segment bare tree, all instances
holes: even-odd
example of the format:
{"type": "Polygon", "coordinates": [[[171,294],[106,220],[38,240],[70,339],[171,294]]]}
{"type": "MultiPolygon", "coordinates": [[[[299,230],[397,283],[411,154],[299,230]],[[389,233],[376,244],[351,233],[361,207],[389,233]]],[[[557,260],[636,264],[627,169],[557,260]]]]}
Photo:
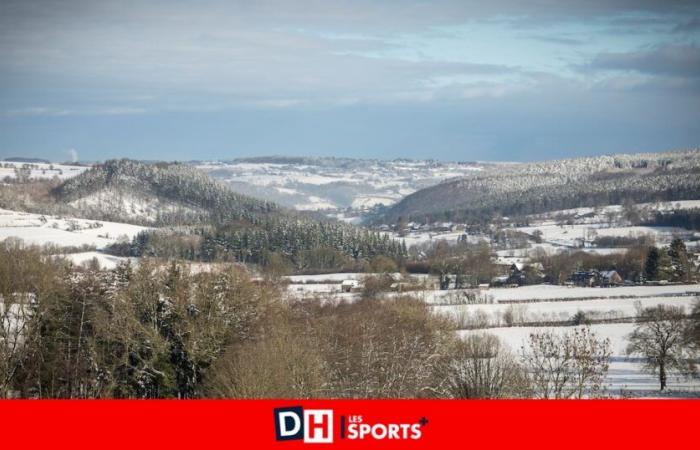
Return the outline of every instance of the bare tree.
{"type": "Polygon", "coordinates": [[[530,334],[527,344],[521,348],[521,359],[532,383],[533,395],[540,398],[569,398],[598,397],[605,393],[604,380],[609,367],[610,343],[608,339],[600,339],[587,327],[582,327],[561,334],[551,331],[547,331],[530,334]]]}
{"type": "Polygon", "coordinates": [[[215,396],[267,398],[296,397],[387,398],[440,397],[445,395],[444,374],[445,360],[452,357],[455,339],[452,324],[442,317],[433,316],[425,303],[414,299],[404,297],[396,299],[370,299],[350,303],[342,302],[301,302],[290,305],[289,317],[283,320],[270,316],[263,335],[229,347],[210,372],[207,390],[215,396]]]}
{"type": "Polygon", "coordinates": [[[311,335],[301,328],[281,319],[261,339],[242,343],[231,347],[213,366],[212,375],[206,384],[207,393],[215,397],[232,398],[313,398],[328,395],[325,389],[327,385],[327,371],[318,349],[318,344],[311,335]]]}
{"type": "Polygon", "coordinates": [[[503,349],[499,340],[496,336],[489,334],[470,334],[464,340],[457,344],[455,358],[449,362],[447,369],[447,385],[449,395],[456,398],[510,398],[526,396],[528,391],[528,381],[525,373],[511,354],[507,350],[503,349]]]}
{"type": "Polygon", "coordinates": [[[682,375],[687,376],[694,374],[697,370],[692,360],[692,355],[688,339],[686,320],[683,307],[678,307],[663,305],[659,305],[655,307],[642,309],[638,312],[637,325],[634,331],[628,336],[629,344],[627,348],[627,354],[634,355],[641,355],[645,360],[645,369],[652,374],[658,374],[661,392],[667,387],[668,372],[676,372],[682,375]]]}
{"type": "Polygon", "coordinates": [[[0,399],[10,396],[12,384],[27,354],[24,344],[24,338],[31,316],[31,302],[34,297],[30,294],[16,294],[5,297],[0,293],[0,399]]]}
{"type": "Polygon", "coordinates": [[[690,348],[697,352],[700,352],[700,296],[695,298],[689,318],[689,323],[686,329],[686,339],[690,348]]]}

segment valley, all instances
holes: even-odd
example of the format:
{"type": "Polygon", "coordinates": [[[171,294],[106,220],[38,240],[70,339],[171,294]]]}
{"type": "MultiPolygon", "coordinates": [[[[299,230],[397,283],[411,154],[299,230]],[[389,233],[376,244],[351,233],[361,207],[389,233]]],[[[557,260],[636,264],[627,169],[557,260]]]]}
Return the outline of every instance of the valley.
{"type": "Polygon", "coordinates": [[[194,166],[229,185],[233,190],[256,197],[266,199],[294,209],[320,211],[332,217],[357,223],[361,222],[365,214],[380,205],[389,206],[417,190],[434,185],[446,180],[481,171],[490,164],[408,160],[357,160],[345,158],[294,158],[270,157],[233,160],[224,162],[191,162],[194,166]]]}

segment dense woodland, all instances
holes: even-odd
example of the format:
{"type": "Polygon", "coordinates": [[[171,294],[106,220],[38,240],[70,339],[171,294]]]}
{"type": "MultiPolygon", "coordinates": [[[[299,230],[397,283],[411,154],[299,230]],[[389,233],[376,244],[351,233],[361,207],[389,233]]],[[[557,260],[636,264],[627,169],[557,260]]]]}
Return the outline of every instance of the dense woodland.
{"type": "Polygon", "coordinates": [[[668,226],[685,228],[689,230],[700,230],[700,209],[694,208],[695,209],[678,210],[657,212],[651,217],[641,222],[641,224],[649,226],[668,226]]]}
{"type": "Polygon", "coordinates": [[[236,225],[192,229],[187,232],[160,231],[142,232],[130,243],[124,243],[113,245],[109,252],[122,256],[139,256],[182,259],[208,262],[223,261],[249,263],[286,272],[293,271],[297,273],[327,271],[363,270],[364,265],[376,256],[385,256],[397,261],[403,261],[407,254],[405,244],[381,234],[339,223],[325,222],[270,220],[253,227],[236,225]]]}
{"type": "Polygon", "coordinates": [[[480,223],[497,216],[516,216],[581,207],[621,204],[627,199],[637,203],[695,199],[700,189],[700,150],[674,153],[606,156],[513,165],[503,165],[424,189],[408,196],[374,219],[374,223],[395,223],[402,219],[428,222],[445,220],[480,223]]]}

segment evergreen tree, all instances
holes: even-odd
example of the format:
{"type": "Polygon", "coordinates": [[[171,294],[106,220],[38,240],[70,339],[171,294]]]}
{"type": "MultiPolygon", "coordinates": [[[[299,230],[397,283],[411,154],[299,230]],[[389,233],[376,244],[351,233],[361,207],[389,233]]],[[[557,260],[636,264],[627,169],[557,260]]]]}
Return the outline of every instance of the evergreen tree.
{"type": "Polygon", "coordinates": [[[691,277],[691,269],[686,247],[682,239],[678,238],[675,238],[670,245],[668,253],[671,260],[672,273],[671,275],[673,281],[690,281],[691,277]]]}
{"type": "Polygon", "coordinates": [[[648,248],[647,256],[644,268],[644,273],[647,280],[657,280],[659,273],[659,260],[660,256],[659,249],[654,246],[648,248]]]}

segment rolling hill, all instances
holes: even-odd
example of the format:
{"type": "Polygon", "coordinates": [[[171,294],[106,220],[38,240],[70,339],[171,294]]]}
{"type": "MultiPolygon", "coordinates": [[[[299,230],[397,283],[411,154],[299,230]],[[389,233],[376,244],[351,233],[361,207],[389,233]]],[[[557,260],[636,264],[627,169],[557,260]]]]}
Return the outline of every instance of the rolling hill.
{"type": "Polygon", "coordinates": [[[244,221],[253,223],[272,214],[281,214],[282,210],[274,203],[255,199],[234,192],[228,187],[192,167],[176,163],[161,163],[149,164],[131,160],[123,159],[109,161],[92,167],[79,175],[65,181],[52,190],[52,195],[59,204],[67,205],[82,216],[97,219],[153,225],[174,225],[209,222],[218,223],[230,221],[244,221]]]}
{"type": "Polygon", "coordinates": [[[401,219],[427,222],[443,220],[464,221],[487,221],[497,215],[516,216],[584,206],[600,206],[623,203],[628,200],[639,202],[690,200],[700,198],[700,149],[676,152],[605,156],[516,164],[487,165],[483,170],[421,190],[409,195],[374,219],[374,223],[393,223],[401,219]]]}

